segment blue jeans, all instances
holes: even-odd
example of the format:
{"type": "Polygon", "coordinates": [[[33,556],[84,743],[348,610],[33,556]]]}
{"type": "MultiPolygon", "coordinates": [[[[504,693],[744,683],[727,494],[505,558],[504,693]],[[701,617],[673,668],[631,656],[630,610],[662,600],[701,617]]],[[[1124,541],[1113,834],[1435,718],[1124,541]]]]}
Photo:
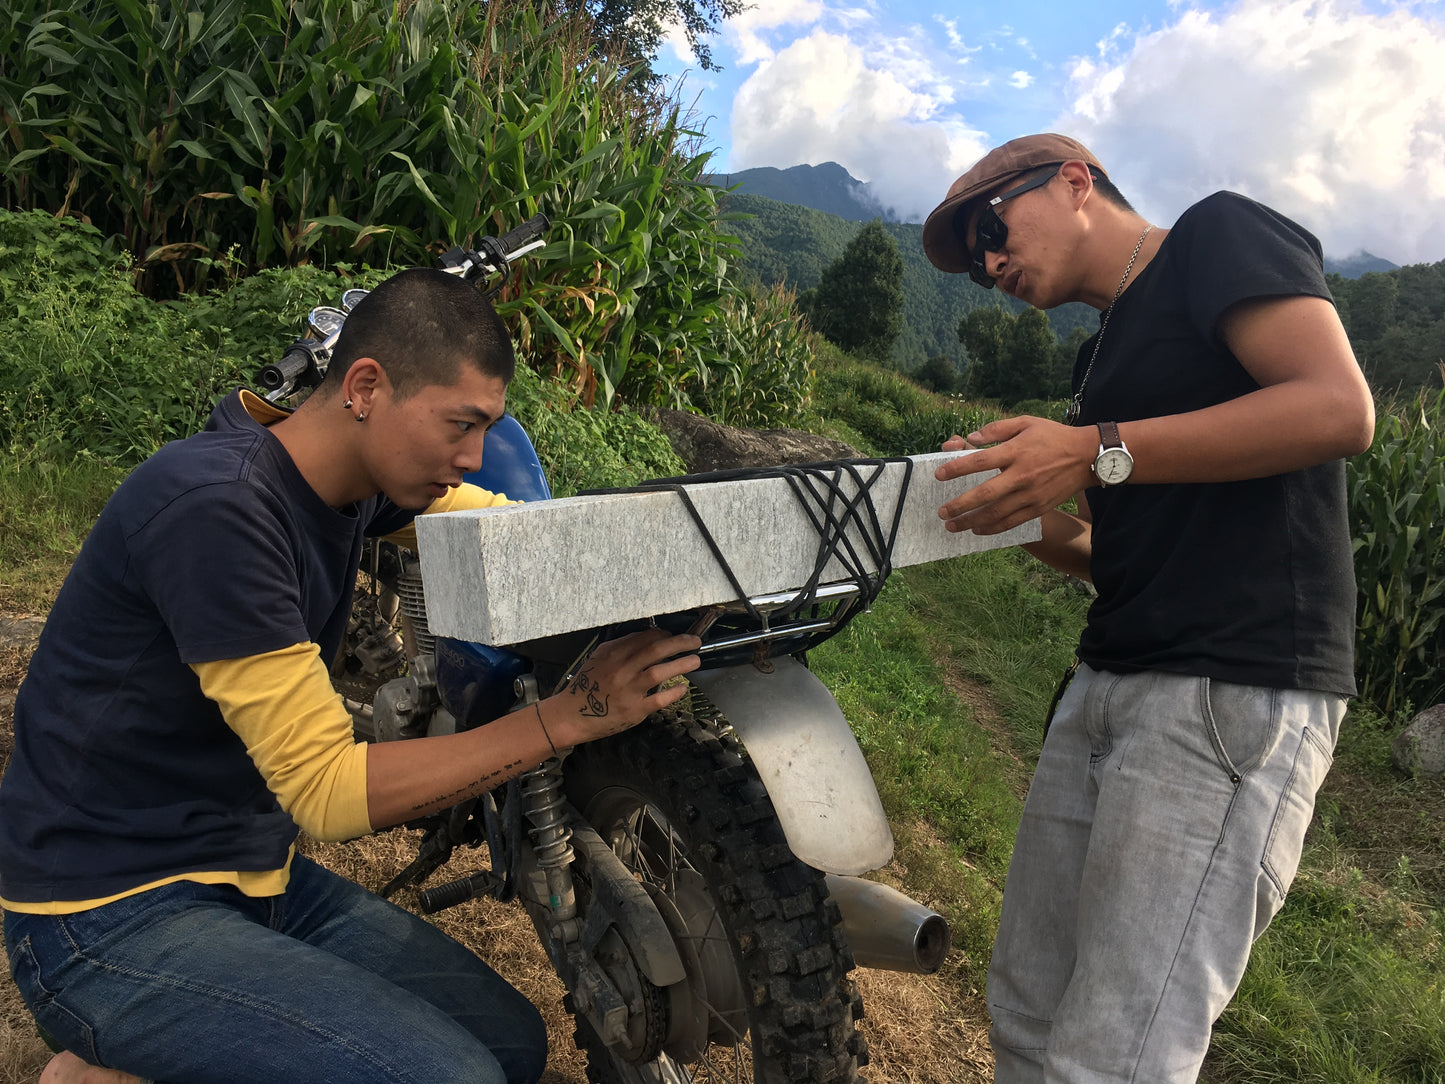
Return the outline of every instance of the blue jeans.
{"type": "Polygon", "coordinates": [[[220,1082],[334,1081],[338,1084],[467,1082],[473,1084],[533,1084],[545,1068],[546,1032],[537,1009],[466,948],[406,911],[298,855],[284,895],[250,899],[231,887],[180,882],[68,916],[5,913],[4,929],[12,976],[39,1024],[64,1047],[89,1062],[159,1081],[220,1082]]]}
{"type": "Polygon", "coordinates": [[[987,989],[998,1082],[1185,1084],[1196,1080],[1215,1022],[1238,987],[1252,946],[1281,905],[1296,872],[1315,793],[1330,765],[1345,701],[1331,694],[1243,686],[1159,671],[1118,675],[1081,666],[1058,708],[1031,785],[1011,862],[987,989]]]}

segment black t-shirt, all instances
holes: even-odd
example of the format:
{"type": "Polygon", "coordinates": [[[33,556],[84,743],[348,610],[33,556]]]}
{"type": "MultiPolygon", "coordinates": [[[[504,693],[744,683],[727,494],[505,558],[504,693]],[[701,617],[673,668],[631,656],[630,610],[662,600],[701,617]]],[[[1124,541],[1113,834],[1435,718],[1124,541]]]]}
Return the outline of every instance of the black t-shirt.
{"type": "MultiPolygon", "coordinates": [[[[1355,591],[1342,459],[1299,471],[1247,481],[1203,484],[1132,484],[1086,491],[1094,522],[1091,574],[1098,593],[1079,647],[1079,658],[1098,669],[1119,672],[1158,669],[1246,684],[1354,694],[1353,659],[1355,591]]],[[[1233,193],[1217,193],[1187,210],[1116,306],[1085,389],[1080,424],[1153,418],[1197,410],[1253,392],[1259,386],[1228,350],[1218,335],[1220,318],[1232,305],[1249,299],[1303,295],[1329,299],[1318,242],[1306,230],[1266,207],[1233,193]]],[[[1073,373],[1077,390],[1095,347],[1093,337],[1082,346],[1073,373]]]]}

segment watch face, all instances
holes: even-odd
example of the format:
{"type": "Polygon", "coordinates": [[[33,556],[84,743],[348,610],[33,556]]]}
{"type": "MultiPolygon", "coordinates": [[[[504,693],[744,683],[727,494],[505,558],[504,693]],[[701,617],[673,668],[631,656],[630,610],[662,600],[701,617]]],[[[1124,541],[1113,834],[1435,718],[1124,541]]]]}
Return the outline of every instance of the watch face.
{"type": "Polygon", "coordinates": [[[1122,483],[1131,475],[1134,460],[1124,448],[1109,448],[1100,453],[1096,459],[1094,470],[1102,485],[1108,486],[1122,483]]]}

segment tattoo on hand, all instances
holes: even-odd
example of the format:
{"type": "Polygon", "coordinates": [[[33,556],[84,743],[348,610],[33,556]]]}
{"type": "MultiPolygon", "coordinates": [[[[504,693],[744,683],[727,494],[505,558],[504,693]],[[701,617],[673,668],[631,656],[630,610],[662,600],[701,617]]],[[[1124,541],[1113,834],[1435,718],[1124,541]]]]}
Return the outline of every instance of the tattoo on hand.
{"type": "Polygon", "coordinates": [[[601,685],[590,676],[590,670],[583,669],[572,681],[567,688],[568,693],[582,694],[586,704],[580,711],[581,715],[601,718],[608,716],[610,696],[600,695],[601,685]]]}

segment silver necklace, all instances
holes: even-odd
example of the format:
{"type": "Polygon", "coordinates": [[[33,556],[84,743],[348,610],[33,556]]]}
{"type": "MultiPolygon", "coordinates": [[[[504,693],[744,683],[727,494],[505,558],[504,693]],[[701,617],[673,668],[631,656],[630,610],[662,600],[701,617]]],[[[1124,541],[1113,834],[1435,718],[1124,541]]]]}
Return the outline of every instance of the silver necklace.
{"type": "Polygon", "coordinates": [[[1145,240],[1155,226],[1148,224],[1140,236],[1109,305],[1102,315],[1100,327],[1090,361],[1077,391],[1073,396],[1065,415],[1065,424],[1074,425],[1081,413],[1083,396],[1088,380],[1098,356],[1108,321],[1114,307],[1122,293],[1145,240]]]}

